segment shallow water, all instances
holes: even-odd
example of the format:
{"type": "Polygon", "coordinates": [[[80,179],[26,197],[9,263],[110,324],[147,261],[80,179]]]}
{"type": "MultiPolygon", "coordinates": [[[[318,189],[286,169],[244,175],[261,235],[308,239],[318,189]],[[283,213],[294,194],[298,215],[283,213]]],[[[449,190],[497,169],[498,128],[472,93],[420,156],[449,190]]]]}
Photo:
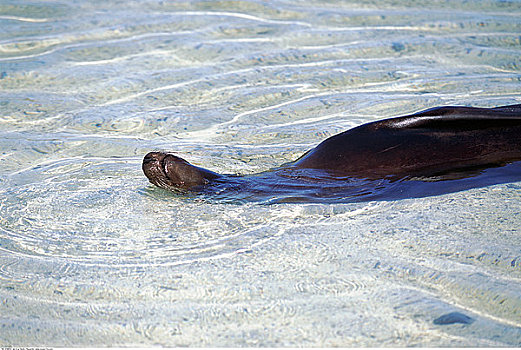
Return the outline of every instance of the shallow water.
{"type": "Polygon", "coordinates": [[[289,1],[258,2],[113,1],[43,2],[2,1],[0,12],[0,344],[20,346],[107,346],[521,346],[521,183],[516,181],[429,197],[350,203],[271,204],[211,202],[197,196],[172,194],[149,185],[140,168],[142,157],[150,150],[172,150],[194,163],[222,173],[253,174],[292,160],[327,137],[351,127],[385,117],[403,115],[439,105],[470,105],[484,107],[520,103],[521,57],[521,3],[517,1],[373,1],[369,2],[289,1]],[[473,319],[470,323],[433,322],[455,311],[473,319]]]}

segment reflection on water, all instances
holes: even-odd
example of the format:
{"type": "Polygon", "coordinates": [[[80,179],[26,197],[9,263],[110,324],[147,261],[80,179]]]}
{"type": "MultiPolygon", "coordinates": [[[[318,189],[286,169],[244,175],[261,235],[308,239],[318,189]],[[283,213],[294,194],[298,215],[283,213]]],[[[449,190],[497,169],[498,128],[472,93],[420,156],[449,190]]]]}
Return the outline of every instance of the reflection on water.
{"type": "Polygon", "coordinates": [[[403,115],[439,105],[471,105],[485,107],[519,103],[521,9],[516,1],[399,2],[382,0],[368,2],[288,1],[134,1],[122,4],[116,1],[43,2],[5,1],[0,4],[0,331],[1,345],[100,346],[521,346],[521,322],[520,183],[499,181],[458,192],[429,197],[347,203],[225,203],[187,194],[174,196],[150,185],[139,169],[143,155],[152,150],[175,151],[194,163],[222,173],[254,174],[293,160],[322,140],[345,129],[380,118],[403,115]],[[443,324],[434,321],[457,311],[475,322],[443,324]]]}
{"type": "Polygon", "coordinates": [[[346,176],[339,176],[327,171],[315,169],[284,167],[261,173],[248,176],[222,175],[216,179],[211,180],[208,184],[192,187],[188,190],[179,188],[164,182],[152,180],[155,185],[172,193],[172,196],[186,196],[206,200],[213,203],[232,203],[236,204],[254,202],[263,204],[284,203],[345,203],[379,201],[391,201],[412,198],[419,198],[444,194],[505,183],[518,182],[521,178],[521,162],[514,162],[501,166],[470,167],[429,176],[410,176],[400,177],[390,176],[379,179],[362,179],[346,176]]]}

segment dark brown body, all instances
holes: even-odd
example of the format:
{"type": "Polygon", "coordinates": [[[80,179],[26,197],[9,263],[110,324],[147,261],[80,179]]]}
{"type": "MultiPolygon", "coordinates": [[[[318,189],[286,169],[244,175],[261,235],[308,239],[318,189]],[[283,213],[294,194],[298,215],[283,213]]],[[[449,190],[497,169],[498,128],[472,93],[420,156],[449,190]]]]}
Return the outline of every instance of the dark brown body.
{"type": "Polygon", "coordinates": [[[490,109],[463,107],[443,107],[433,109],[409,116],[388,119],[365,124],[329,138],[308,152],[293,164],[297,167],[330,170],[339,175],[374,179],[389,176],[403,177],[408,176],[427,176],[464,168],[489,165],[493,166],[521,159],[521,105],[490,109]]]}
{"type": "MultiPolygon", "coordinates": [[[[432,176],[471,169],[499,166],[521,159],[521,105],[493,108],[451,107],[435,108],[408,116],[382,120],[362,125],[327,139],[295,161],[273,172],[278,173],[282,169],[285,175],[293,170],[306,169],[315,169],[324,171],[339,179],[347,177],[365,179],[396,178],[407,178],[421,176],[432,176]]],[[[143,170],[151,182],[160,187],[171,189],[191,189],[210,184],[214,181],[224,182],[235,177],[222,175],[192,165],[183,159],[171,154],[159,152],[153,152],[144,157],[143,170]]],[[[263,177],[257,177],[258,181],[262,181],[263,177]]]]}

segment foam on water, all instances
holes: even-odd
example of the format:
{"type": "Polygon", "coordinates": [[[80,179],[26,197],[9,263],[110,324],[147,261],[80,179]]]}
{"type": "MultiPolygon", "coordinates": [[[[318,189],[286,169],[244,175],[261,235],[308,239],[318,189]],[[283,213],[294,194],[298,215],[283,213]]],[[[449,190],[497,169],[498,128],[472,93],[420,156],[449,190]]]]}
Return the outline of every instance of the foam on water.
{"type": "Polygon", "coordinates": [[[8,1],[0,4],[0,303],[0,344],[18,346],[452,346],[521,346],[521,184],[514,181],[431,197],[357,203],[311,204],[226,203],[191,195],[175,195],[149,185],[140,168],[142,157],[151,150],[172,150],[197,165],[223,173],[253,174],[293,160],[328,136],[379,118],[403,115],[439,105],[469,105],[485,107],[520,103],[521,9],[519,1],[373,1],[369,2],[287,1],[135,1],[123,3],[115,1],[40,2],[8,1]],[[468,322],[433,322],[455,313],[468,322]]]}

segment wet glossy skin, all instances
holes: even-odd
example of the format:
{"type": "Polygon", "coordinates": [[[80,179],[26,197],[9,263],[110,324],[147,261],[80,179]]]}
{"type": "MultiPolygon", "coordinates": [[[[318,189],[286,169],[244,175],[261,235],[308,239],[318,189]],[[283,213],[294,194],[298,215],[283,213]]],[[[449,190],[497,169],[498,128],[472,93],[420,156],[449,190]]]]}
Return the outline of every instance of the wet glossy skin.
{"type": "Polygon", "coordinates": [[[331,170],[338,174],[362,178],[374,179],[389,176],[401,177],[408,176],[428,176],[462,168],[486,165],[498,165],[521,158],[521,108],[517,106],[503,109],[489,109],[454,107],[445,107],[433,109],[410,116],[393,118],[366,124],[329,138],[307,153],[293,164],[298,167],[331,170]]]}
{"type": "Polygon", "coordinates": [[[298,185],[298,178],[316,177],[317,183],[324,177],[333,182],[349,182],[348,179],[364,179],[371,180],[437,176],[457,172],[464,175],[467,170],[501,166],[521,159],[521,104],[494,108],[450,107],[435,108],[408,116],[382,120],[362,125],[327,139],[295,161],[278,169],[255,176],[241,177],[222,175],[192,165],[183,159],[171,154],[159,152],[152,152],[146,155],[143,162],[143,171],[152,183],[160,187],[171,190],[199,190],[207,186],[244,180],[246,185],[263,187],[263,191],[283,187],[287,178],[293,179],[291,186],[298,185]],[[309,171],[306,176],[302,176],[302,171],[309,171]]]}
{"type": "Polygon", "coordinates": [[[191,165],[183,159],[174,155],[160,152],[150,152],[144,157],[142,168],[149,181],[159,187],[172,190],[175,189],[189,189],[194,187],[208,184],[211,181],[221,176],[208,170],[191,165]]]}

